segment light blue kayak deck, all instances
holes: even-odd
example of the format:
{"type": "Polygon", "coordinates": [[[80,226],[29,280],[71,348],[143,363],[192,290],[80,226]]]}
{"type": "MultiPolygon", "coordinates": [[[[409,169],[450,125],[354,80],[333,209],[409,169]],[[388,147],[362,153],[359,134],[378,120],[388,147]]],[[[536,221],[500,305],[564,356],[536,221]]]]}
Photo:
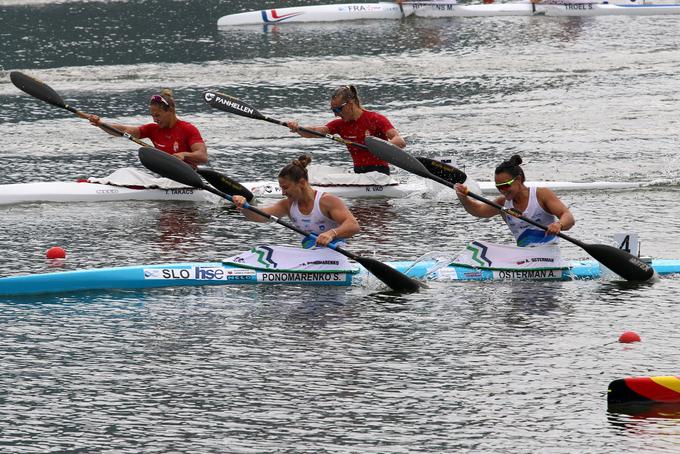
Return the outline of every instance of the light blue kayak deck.
{"type": "MultiPolygon", "coordinates": [[[[0,296],[40,294],[55,294],[91,290],[140,289],[167,287],[219,285],[279,284],[339,286],[361,285],[366,279],[368,272],[362,267],[358,267],[354,273],[342,272],[288,271],[242,268],[220,262],[188,262],[91,269],[0,278],[0,296]]],[[[427,274],[432,268],[433,262],[418,262],[407,274],[413,278],[443,281],[533,280],[557,280],[596,279],[601,277],[601,268],[595,260],[569,262],[571,267],[560,269],[518,269],[506,270],[474,268],[449,264],[431,275],[427,274]]],[[[664,275],[680,273],[680,260],[654,259],[651,264],[659,275],[664,275]]],[[[415,264],[411,261],[386,262],[394,268],[403,272],[415,264]]]]}

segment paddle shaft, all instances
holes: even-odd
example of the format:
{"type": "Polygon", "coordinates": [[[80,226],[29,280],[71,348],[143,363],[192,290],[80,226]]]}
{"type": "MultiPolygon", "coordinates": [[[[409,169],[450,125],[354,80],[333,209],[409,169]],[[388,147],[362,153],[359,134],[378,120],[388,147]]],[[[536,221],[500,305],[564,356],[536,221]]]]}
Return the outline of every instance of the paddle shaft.
{"type": "MultiPolygon", "coordinates": [[[[368,151],[368,149],[365,145],[343,139],[343,138],[329,134],[323,133],[310,129],[303,127],[297,127],[301,131],[319,137],[327,138],[345,145],[349,145],[363,149],[368,151]]],[[[288,127],[288,123],[283,121],[272,118],[271,117],[263,116],[261,119],[268,122],[288,127]]]]}
{"type": "MultiPolygon", "coordinates": [[[[277,119],[266,116],[261,113],[256,109],[247,103],[228,95],[218,92],[206,92],[203,99],[212,107],[237,115],[260,120],[288,127],[288,123],[277,119]]],[[[365,145],[345,140],[339,137],[302,127],[298,127],[300,131],[320,137],[324,137],[346,145],[350,145],[368,150],[365,145]]]]}

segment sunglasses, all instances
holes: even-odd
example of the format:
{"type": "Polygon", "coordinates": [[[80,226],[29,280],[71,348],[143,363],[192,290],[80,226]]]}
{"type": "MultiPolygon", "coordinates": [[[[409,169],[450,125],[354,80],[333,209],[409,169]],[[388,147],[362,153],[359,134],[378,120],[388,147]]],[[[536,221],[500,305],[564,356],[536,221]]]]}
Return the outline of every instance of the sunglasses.
{"type": "Polygon", "coordinates": [[[495,184],[496,188],[500,190],[509,189],[516,179],[516,177],[509,180],[505,182],[495,184]]]}
{"type": "Polygon", "coordinates": [[[339,116],[340,115],[342,110],[349,102],[350,101],[346,101],[346,102],[336,107],[331,107],[332,112],[337,116],[339,116]]]}
{"type": "Polygon", "coordinates": [[[170,105],[167,100],[160,95],[154,95],[150,97],[150,102],[154,103],[163,104],[166,106],[170,107],[170,105]]]}

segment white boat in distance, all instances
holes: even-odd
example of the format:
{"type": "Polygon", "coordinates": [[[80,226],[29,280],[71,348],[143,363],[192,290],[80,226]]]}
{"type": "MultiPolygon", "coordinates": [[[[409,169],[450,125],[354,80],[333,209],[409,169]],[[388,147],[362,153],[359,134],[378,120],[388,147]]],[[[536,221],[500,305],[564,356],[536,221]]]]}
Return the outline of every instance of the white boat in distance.
{"type": "Polygon", "coordinates": [[[594,2],[590,3],[556,4],[538,4],[534,5],[528,2],[483,4],[436,4],[424,2],[413,4],[416,16],[436,18],[455,17],[513,16],[551,16],[560,17],[619,15],[661,15],[680,14],[680,4],[653,4],[623,3],[619,4],[594,2]]]}
{"type": "Polygon", "coordinates": [[[400,19],[413,15],[420,17],[442,18],[449,17],[521,16],[585,16],[628,15],[632,16],[647,15],[665,15],[680,14],[680,4],[610,3],[597,2],[570,4],[531,4],[529,1],[485,4],[462,4],[424,1],[407,3],[401,5],[391,2],[324,5],[289,7],[240,13],[223,16],[218,20],[217,27],[226,27],[248,25],[270,25],[288,23],[319,22],[329,22],[353,20],[365,20],[400,19]]]}
{"type": "Polygon", "coordinates": [[[409,5],[401,6],[393,2],[380,2],[378,3],[361,3],[288,7],[248,12],[226,15],[220,18],[217,23],[218,27],[225,27],[245,25],[271,25],[285,23],[318,22],[375,19],[381,20],[386,19],[398,20],[414,12],[414,8],[409,5]]]}

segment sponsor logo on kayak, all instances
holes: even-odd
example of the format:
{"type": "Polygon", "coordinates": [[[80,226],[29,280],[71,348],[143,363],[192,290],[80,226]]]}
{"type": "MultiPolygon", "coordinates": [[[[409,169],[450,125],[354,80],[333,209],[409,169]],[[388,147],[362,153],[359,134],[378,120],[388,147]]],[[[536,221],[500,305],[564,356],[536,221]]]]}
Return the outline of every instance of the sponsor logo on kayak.
{"type": "Polygon", "coordinates": [[[204,92],[204,99],[207,103],[211,103],[215,97],[216,96],[214,93],[210,92],[206,92],[205,94],[204,92]]]}
{"type": "Polygon", "coordinates": [[[342,282],[346,280],[346,273],[322,273],[300,272],[261,272],[257,274],[257,282],[305,282],[309,283],[318,282],[342,282]]]}
{"type": "Polygon", "coordinates": [[[119,190],[117,189],[97,189],[96,192],[98,194],[115,194],[119,193],[119,190]]]}
{"type": "Polygon", "coordinates": [[[536,270],[528,269],[526,270],[504,270],[494,271],[494,276],[496,279],[507,280],[553,279],[558,279],[562,277],[562,270],[536,270]]]}
{"type": "Polygon", "coordinates": [[[189,280],[212,281],[222,281],[249,280],[257,273],[253,270],[247,269],[232,269],[220,267],[212,267],[194,266],[185,268],[158,268],[144,269],[144,278],[152,280],[189,280]]]}
{"type": "Polygon", "coordinates": [[[279,13],[275,10],[269,10],[269,14],[271,17],[271,19],[267,17],[267,11],[262,11],[262,18],[265,23],[274,22],[274,23],[279,22],[285,21],[286,19],[290,19],[300,15],[304,14],[304,12],[294,12],[282,14],[279,13]]]}
{"type": "Polygon", "coordinates": [[[366,192],[379,192],[383,191],[384,187],[383,186],[375,185],[373,186],[368,186],[365,188],[366,192]]]}
{"type": "Polygon", "coordinates": [[[345,12],[369,12],[382,11],[383,7],[380,5],[374,5],[366,4],[368,5],[358,4],[354,4],[352,5],[344,5],[338,6],[338,11],[345,12]]]}

